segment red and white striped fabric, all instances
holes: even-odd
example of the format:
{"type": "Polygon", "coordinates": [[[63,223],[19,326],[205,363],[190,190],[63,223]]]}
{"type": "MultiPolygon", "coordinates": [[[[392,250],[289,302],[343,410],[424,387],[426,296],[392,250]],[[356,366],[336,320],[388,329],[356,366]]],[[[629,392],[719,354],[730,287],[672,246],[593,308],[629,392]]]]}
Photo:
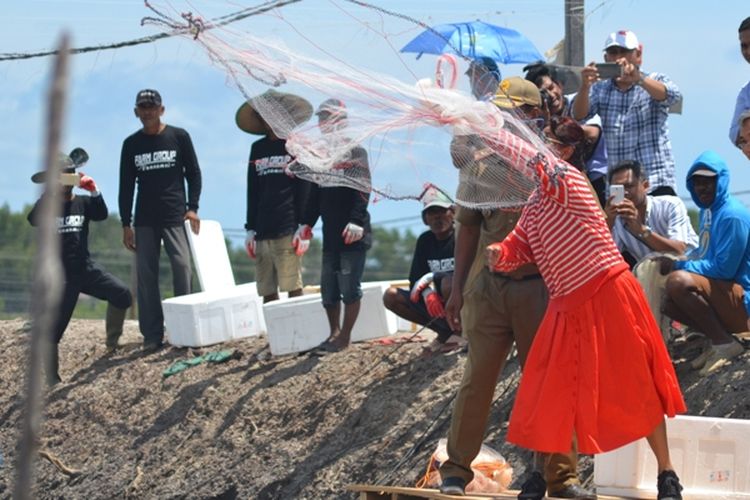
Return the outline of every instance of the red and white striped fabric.
{"type": "Polygon", "coordinates": [[[503,241],[492,246],[501,250],[500,260],[493,267],[496,271],[509,272],[526,263],[536,263],[553,299],[568,295],[610,268],[624,262],[612,238],[604,216],[584,176],[576,169],[566,164],[566,169],[553,179],[541,173],[540,186],[532,196],[532,201],[526,205],[519,221],[512,233],[503,241]]]}

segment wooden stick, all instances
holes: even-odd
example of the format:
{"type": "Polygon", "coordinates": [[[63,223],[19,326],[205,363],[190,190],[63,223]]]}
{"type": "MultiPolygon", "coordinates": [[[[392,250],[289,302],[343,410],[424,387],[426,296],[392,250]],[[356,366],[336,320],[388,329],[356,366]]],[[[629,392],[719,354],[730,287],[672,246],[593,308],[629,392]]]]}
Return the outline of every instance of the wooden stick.
{"type": "Polygon", "coordinates": [[[52,339],[54,324],[62,293],[60,245],[56,222],[60,206],[60,188],[56,182],[59,172],[58,155],[65,104],[65,96],[67,84],[67,63],[70,44],[68,35],[64,33],[59,44],[59,52],[54,61],[53,77],[49,93],[48,119],[45,150],[46,179],[45,192],[39,208],[37,252],[34,265],[35,276],[32,288],[31,317],[32,323],[31,340],[27,380],[25,412],[19,444],[19,458],[14,498],[21,500],[30,499],[33,483],[33,465],[37,449],[37,439],[42,417],[41,377],[40,360],[47,359],[46,352],[52,339]]]}
{"type": "Polygon", "coordinates": [[[56,456],[50,452],[45,450],[40,450],[39,453],[40,457],[47,459],[51,463],[61,472],[66,475],[70,477],[74,477],[78,476],[82,474],[82,470],[75,469],[68,467],[56,456]]]}

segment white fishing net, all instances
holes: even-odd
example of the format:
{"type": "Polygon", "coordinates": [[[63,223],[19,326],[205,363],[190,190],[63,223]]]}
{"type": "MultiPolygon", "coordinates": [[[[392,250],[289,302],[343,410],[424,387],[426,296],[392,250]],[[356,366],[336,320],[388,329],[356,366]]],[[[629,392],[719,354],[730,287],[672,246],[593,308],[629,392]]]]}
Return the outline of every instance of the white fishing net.
{"type": "MultiPolygon", "coordinates": [[[[460,61],[443,56],[438,64],[437,80],[444,82],[445,89],[428,78],[403,81],[358,62],[341,60],[314,41],[291,48],[282,40],[255,36],[249,20],[243,30],[215,26],[184,14],[182,22],[172,21],[170,27],[204,47],[212,62],[225,73],[250,105],[238,113],[238,122],[245,120],[245,131],[263,126],[256,123],[260,117],[278,137],[285,138],[287,151],[297,160],[290,168],[292,173],[320,184],[345,186],[395,199],[418,198],[426,183],[442,186],[459,184],[455,197],[458,203],[471,208],[510,208],[522,206],[537,185],[534,165],[541,162],[551,167],[558,163],[538,128],[530,125],[514,109],[502,110],[491,102],[477,101],[470,93],[449,87],[456,81],[460,61]],[[339,120],[336,127],[323,133],[313,112],[313,105],[331,97],[342,101],[344,118],[339,120]],[[369,161],[366,165],[352,156],[355,144],[368,151],[369,161]]],[[[262,22],[278,21],[283,29],[299,32],[279,15],[263,15],[262,22]]]]}

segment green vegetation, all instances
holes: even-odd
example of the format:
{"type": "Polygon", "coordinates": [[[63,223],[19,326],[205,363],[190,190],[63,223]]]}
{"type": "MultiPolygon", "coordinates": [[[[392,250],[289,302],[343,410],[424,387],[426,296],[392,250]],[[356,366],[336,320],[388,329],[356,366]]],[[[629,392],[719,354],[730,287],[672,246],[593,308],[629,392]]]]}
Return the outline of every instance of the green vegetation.
{"type": "MultiPolygon", "coordinates": [[[[28,224],[26,217],[32,206],[27,206],[21,213],[13,213],[7,205],[0,207],[0,319],[26,314],[29,308],[30,294],[36,245],[36,229],[28,224]]],[[[416,236],[410,232],[403,233],[397,230],[374,227],[374,244],[368,255],[364,277],[365,281],[407,278],[416,236]]],[[[107,220],[90,224],[89,247],[95,261],[128,284],[135,283],[130,273],[134,266],[134,255],[122,246],[122,231],[118,216],[112,213],[107,220]]],[[[227,239],[227,247],[236,282],[243,283],[254,281],[255,273],[255,262],[248,258],[242,245],[233,245],[227,239]]],[[[304,258],[303,281],[308,284],[319,284],[321,253],[320,231],[316,229],[316,236],[304,258]]],[[[106,306],[103,301],[81,297],[73,315],[78,318],[103,318],[106,306]]],[[[160,264],[160,281],[163,297],[172,297],[171,276],[168,258],[163,254],[160,264]]],[[[198,278],[194,276],[194,287],[199,288],[198,278]]]]}

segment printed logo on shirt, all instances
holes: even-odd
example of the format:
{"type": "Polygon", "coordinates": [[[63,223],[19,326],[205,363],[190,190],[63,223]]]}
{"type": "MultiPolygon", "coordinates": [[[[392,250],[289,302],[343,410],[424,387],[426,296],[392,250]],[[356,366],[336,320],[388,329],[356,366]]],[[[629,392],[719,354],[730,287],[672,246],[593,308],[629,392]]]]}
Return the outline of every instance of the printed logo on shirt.
{"type": "Polygon", "coordinates": [[[276,156],[272,156],[258,159],[253,161],[258,177],[271,174],[286,174],[286,170],[291,159],[291,155],[280,155],[276,156]]]}
{"type": "Polygon", "coordinates": [[[81,232],[85,221],[85,216],[81,215],[71,215],[64,217],[57,217],[57,226],[59,234],[68,233],[81,232]]]}
{"type": "Polygon", "coordinates": [[[157,151],[135,155],[134,162],[137,170],[142,172],[161,169],[168,169],[174,167],[176,163],[177,150],[163,150],[161,151],[157,151]]]}
{"type": "Polygon", "coordinates": [[[454,270],[454,259],[452,256],[451,258],[439,259],[428,259],[427,262],[431,272],[445,272],[454,270]]]}

